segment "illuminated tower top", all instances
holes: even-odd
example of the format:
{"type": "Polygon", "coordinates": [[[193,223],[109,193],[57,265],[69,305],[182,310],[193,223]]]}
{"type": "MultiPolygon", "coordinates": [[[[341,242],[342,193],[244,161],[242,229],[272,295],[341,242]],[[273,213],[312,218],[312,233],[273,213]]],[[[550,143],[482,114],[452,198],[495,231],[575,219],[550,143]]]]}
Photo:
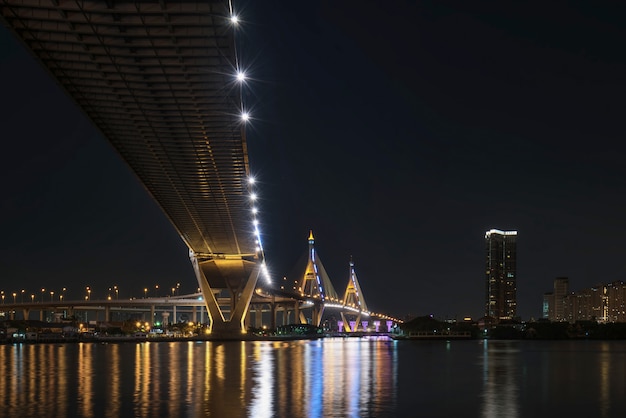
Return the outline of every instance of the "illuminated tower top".
{"type": "Polygon", "coordinates": [[[314,244],[314,237],[311,229],[308,240],[309,251],[308,252],[308,261],[303,275],[299,281],[298,287],[301,294],[311,297],[318,298],[324,302],[327,298],[330,301],[335,301],[338,299],[337,294],[331,283],[327,273],[316,251],[314,244]]]}
{"type": "Polygon", "coordinates": [[[351,256],[349,264],[349,279],[344,296],[343,305],[346,306],[350,306],[359,310],[360,311],[369,312],[366,304],[364,298],[361,288],[354,269],[354,264],[351,256]]]}

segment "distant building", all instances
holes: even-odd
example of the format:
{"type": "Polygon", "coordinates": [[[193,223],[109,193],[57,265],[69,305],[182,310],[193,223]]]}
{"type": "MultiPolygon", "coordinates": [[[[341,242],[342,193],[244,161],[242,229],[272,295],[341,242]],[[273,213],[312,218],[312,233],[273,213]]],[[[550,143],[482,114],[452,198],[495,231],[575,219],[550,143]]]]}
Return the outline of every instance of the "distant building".
{"type": "Polygon", "coordinates": [[[605,321],[604,307],[606,304],[606,299],[603,294],[607,286],[596,286],[577,292],[571,292],[564,297],[565,313],[565,317],[568,322],[573,323],[577,321],[605,321]]]}
{"type": "Polygon", "coordinates": [[[607,284],[604,291],[606,302],[607,321],[612,322],[626,322],[626,284],[622,281],[614,281],[614,282],[607,284]]]}
{"type": "Polygon", "coordinates": [[[494,318],[499,320],[504,319],[513,319],[516,315],[516,245],[517,231],[504,231],[493,229],[485,233],[486,259],[486,287],[485,316],[494,318]]]}
{"type": "Polygon", "coordinates": [[[544,293],[543,298],[542,313],[542,317],[545,319],[551,320],[554,316],[554,293],[552,292],[546,292],[548,293],[544,293]]]}
{"type": "Polygon", "coordinates": [[[566,317],[565,308],[565,298],[568,294],[569,290],[569,279],[566,277],[559,277],[554,280],[554,317],[549,319],[553,321],[564,321],[570,319],[566,317]]]}
{"type": "Polygon", "coordinates": [[[563,321],[573,323],[577,321],[618,322],[626,322],[626,284],[622,281],[617,281],[607,284],[601,284],[575,292],[569,290],[569,279],[564,277],[554,279],[554,292],[544,293],[543,298],[543,317],[553,321],[563,321]]]}

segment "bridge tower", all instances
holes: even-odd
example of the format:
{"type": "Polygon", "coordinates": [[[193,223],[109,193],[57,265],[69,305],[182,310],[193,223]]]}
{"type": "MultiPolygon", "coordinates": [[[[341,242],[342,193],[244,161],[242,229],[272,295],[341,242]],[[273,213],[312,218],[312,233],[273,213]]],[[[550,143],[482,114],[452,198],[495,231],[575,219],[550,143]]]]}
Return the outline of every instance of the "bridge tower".
{"type": "Polygon", "coordinates": [[[362,313],[368,313],[369,311],[365,299],[355,272],[353,260],[351,259],[349,263],[349,279],[344,296],[343,303],[344,306],[349,307],[356,310],[356,319],[353,326],[351,327],[350,322],[347,320],[345,312],[341,312],[341,316],[344,323],[344,329],[348,332],[352,332],[356,331],[361,322],[362,313]]]}
{"type": "MultiPolygon", "coordinates": [[[[311,322],[315,327],[320,325],[324,309],[324,302],[338,302],[338,296],[322,263],[315,250],[314,244],[315,242],[312,230],[311,229],[308,239],[308,261],[303,275],[298,283],[298,289],[302,296],[310,297],[314,299],[311,322]]],[[[304,313],[301,310],[299,319],[301,323],[307,323],[304,313]]]]}

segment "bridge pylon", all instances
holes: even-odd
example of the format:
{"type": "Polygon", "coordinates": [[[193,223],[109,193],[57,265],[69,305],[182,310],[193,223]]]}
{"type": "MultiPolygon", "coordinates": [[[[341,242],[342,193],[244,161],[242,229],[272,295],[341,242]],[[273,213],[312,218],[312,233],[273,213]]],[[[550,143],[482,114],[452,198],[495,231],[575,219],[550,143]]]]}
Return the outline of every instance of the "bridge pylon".
{"type": "Polygon", "coordinates": [[[349,279],[344,296],[343,305],[350,308],[355,309],[356,319],[352,327],[347,319],[346,315],[342,310],[341,314],[342,319],[344,322],[344,329],[348,332],[355,332],[360,324],[362,313],[369,313],[369,311],[362,291],[354,269],[354,264],[351,258],[349,265],[349,279]]]}
{"type": "Polygon", "coordinates": [[[239,256],[229,257],[225,255],[215,256],[199,255],[190,250],[190,257],[198,283],[204,299],[210,321],[209,332],[220,336],[236,335],[246,333],[245,320],[256,285],[261,268],[261,260],[239,256]],[[226,304],[222,303],[224,299],[228,300],[226,304]]]}
{"type": "MultiPolygon", "coordinates": [[[[319,326],[321,322],[324,310],[324,302],[338,302],[338,296],[322,263],[315,250],[314,244],[315,242],[312,230],[311,229],[308,240],[308,261],[303,275],[298,282],[298,290],[303,296],[307,296],[313,298],[314,302],[311,318],[312,325],[319,326]]],[[[298,320],[302,323],[308,323],[307,319],[300,308],[298,320]]]]}

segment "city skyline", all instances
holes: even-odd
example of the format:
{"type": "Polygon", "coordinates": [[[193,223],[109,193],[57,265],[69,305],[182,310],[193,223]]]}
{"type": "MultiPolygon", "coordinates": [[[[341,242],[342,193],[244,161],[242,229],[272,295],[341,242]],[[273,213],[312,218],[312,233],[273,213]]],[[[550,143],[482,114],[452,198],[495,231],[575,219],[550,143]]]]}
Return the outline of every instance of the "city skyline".
{"type": "MultiPolygon", "coordinates": [[[[626,38],[618,20],[622,9],[545,5],[538,14],[532,5],[402,4],[392,9],[374,2],[314,5],[248,2],[241,4],[241,55],[249,70],[251,117],[247,133],[251,167],[259,182],[259,213],[268,264],[276,281],[289,273],[305,249],[309,229],[315,230],[317,248],[336,287],[345,282],[351,254],[370,308],[396,315],[482,316],[484,309],[484,261],[482,233],[492,227],[519,231],[517,288],[518,314],[524,319],[541,317],[541,297],[554,277],[568,276],[572,287],[626,278],[626,266],[620,262],[626,226],[622,213],[626,205],[623,131],[624,57],[617,52],[626,38]]],[[[0,75],[7,82],[1,105],[5,151],[0,158],[3,191],[0,271],[4,287],[61,288],[135,286],[140,296],[144,287],[180,282],[185,290],[196,286],[186,247],[146,192],[101,135],[4,27],[0,31],[0,75]]]]}

